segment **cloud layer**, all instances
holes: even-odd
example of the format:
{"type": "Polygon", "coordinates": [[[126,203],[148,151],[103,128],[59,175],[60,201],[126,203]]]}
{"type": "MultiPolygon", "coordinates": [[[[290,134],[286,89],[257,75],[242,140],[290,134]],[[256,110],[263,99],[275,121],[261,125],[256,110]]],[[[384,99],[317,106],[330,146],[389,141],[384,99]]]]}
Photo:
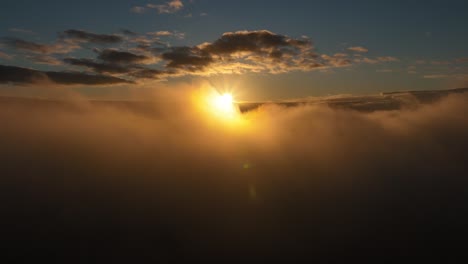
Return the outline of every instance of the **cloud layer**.
{"type": "MultiPolygon", "coordinates": [[[[131,82],[137,82],[142,79],[164,80],[168,78],[192,75],[205,76],[221,74],[264,73],[276,74],[297,71],[309,71],[351,66],[353,64],[366,63],[373,64],[399,61],[391,56],[382,56],[374,58],[355,57],[359,54],[338,53],[331,55],[318,53],[308,37],[295,38],[265,30],[226,32],[212,42],[207,42],[192,46],[171,45],[169,40],[181,40],[185,38],[185,34],[181,32],[164,30],[139,34],[126,29],[117,34],[103,34],[75,29],[70,29],[59,33],[57,41],[50,43],[41,43],[15,38],[5,37],[0,39],[0,44],[13,54],[18,55],[35,64],[41,65],[45,64],[60,67],[64,72],[75,71],[84,71],[88,75],[105,75],[111,78],[117,78],[131,82]],[[81,57],[84,50],[94,50],[95,57],[81,57]]],[[[347,50],[361,53],[368,50],[362,47],[352,47],[347,50]]],[[[175,9],[182,6],[177,1],[173,1],[166,6],[175,9]]],[[[8,58],[9,54],[2,53],[4,58],[8,58]]]]}
{"type": "Polygon", "coordinates": [[[467,210],[468,118],[468,98],[466,94],[452,95],[424,106],[413,101],[413,107],[390,111],[373,111],[364,113],[318,105],[290,107],[267,105],[244,115],[245,126],[233,127],[214,117],[204,114],[192,100],[193,89],[181,87],[177,90],[158,90],[153,101],[138,102],[34,101],[23,99],[2,98],[0,102],[0,140],[2,236],[10,253],[33,258],[47,256],[66,261],[72,255],[74,261],[104,260],[108,262],[137,261],[185,262],[189,261],[248,262],[296,261],[341,262],[357,256],[362,261],[384,256],[422,256],[464,252],[464,246],[459,243],[466,233],[467,210]]]}

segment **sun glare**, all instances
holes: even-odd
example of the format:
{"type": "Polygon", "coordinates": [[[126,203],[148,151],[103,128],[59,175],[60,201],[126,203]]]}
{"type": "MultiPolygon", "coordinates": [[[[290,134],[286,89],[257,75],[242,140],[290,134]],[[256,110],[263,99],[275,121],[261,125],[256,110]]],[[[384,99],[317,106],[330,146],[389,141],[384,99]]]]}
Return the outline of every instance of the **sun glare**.
{"type": "Polygon", "coordinates": [[[225,94],[219,95],[214,97],[213,100],[213,105],[216,110],[221,113],[225,114],[229,114],[233,112],[234,110],[232,94],[225,94]]]}
{"type": "Polygon", "coordinates": [[[226,92],[221,92],[217,89],[211,86],[203,86],[194,93],[194,101],[197,107],[210,122],[217,125],[221,124],[225,127],[235,128],[236,132],[244,129],[249,121],[242,115],[236,102],[234,93],[226,89],[226,92]]]}
{"type": "Polygon", "coordinates": [[[230,119],[234,117],[238,114],[237,108],[234,101],[232,94],[228,93],[225,93],[221,94],[215,91],[208,96],[207,101],[210,110],[208,110],[217,116],[223,118],[230,119]]]}

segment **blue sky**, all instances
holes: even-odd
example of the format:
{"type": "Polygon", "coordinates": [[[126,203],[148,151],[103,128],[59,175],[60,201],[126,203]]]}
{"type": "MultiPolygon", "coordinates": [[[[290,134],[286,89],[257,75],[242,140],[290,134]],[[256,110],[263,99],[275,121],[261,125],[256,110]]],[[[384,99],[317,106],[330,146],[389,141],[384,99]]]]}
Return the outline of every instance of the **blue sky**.
{"type": "MultiPolygon", "coordinates": [[[[323,66],[308,70],[301,70],[291,67],[279,73],[268,70],[256,71],[245,70],[237,74],[193,74],[192,70],[152,80],[167,85],[199,79],[228,82],[234,80],[247,90],[245,99],[259,100],[278,99],[339,94],[362,94],[411,89],[416,90],[452,88],[468,84],[468,26],[468,3],[464,1],[340,1],[336,0],[330,1],[211,1],[205,0],[183,1],[171,8],[168,1],[115,1],[110,2],[84,1],[2,1],[0,31],[4,43],[0,47],[0,65],[24,67],[40,71],[81,71],[93,73],[86,67],[70,67],[69,63],[46,64],[31,60],[31,51],[20,50],[11,43],[12,38],[42,44],[50,44],[56,42],[59,33],[72,29],[98,34],[122,34],[121,29],[127,29],[139,34],[168,31],[173,35],[159,37],[170,47],[186,46],[191,47],[207,42],[213,43],[226,32],[257,32],[263,29],[276,35],[298,40],[307,36],[315,53],[326,61],[323,66]],[[348,62],[336,66],[336,60],[325,57],[344,53],[348,62]],[[364,52],[350,51],[354,47],[362,47],[364,52]]],[[[79,43],[86,48],[58,54],[39,54],[50,56],[59,61],[69,57],[94,59],[93,48],[110,49],[141,54],[121,44],[116,46],[79,43]]],[[[155,65],[145,64],[152,68],[163,67],[167,60],[155,65]]],[[[127,77],[112,72],[111,76],[127,77]]]]}

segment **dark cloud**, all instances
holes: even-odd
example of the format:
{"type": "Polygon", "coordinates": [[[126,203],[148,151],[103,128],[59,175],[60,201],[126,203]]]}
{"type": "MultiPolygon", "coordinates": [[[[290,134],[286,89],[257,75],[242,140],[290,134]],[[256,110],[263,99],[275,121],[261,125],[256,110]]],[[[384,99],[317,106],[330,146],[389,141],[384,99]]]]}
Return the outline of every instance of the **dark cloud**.
{"type": "Polygon", "coordinates": [[[383,258],[430,260],[438,256],[465,254],[468,216],[467,164],[468,160],[468,98],[466,94],[451,95],[424,105],[414,102],[412,108],[387,111],[360,112],[323,105],[300,105],[288,108],[271,104],[245,114],[245,125],[233,125],[199,112],[191,100],[193,91],[182,89],[158,90],[153,101],[108,101],[76,102],[28,99],[0,98],[0,184],[2,219],[1,232],[6,256],[14,256],[15,260],[49,258],[68,263],[71,255],[74,262],[157,263],[276,263],[346,263],[358,258],[360,262],[378,263],[383,258]]]}
{"type": "Polygon", "coordinates": [[[169,51],[162,54],[162,59],[170,61],[166,67],[175,68],[183,68],[190,73],[205,70],[202,74],[221,73],[239,71],[244,72],[248,71],[278,73],[298,70],[305,71],[328,66],[332,68],[333,64],[325,65],[327,60],[320,60],[318,55],[313,51],[313,47],[309,39],[295,39],[282,35],[276,34],[266,30],[259,31],[242,31],[225,33],[218,39],[211,43],[204,43],[200,45],[192,47],[172,47],[169,51]],[[204,70],[209,65],[210,69],[204,70]]]}
{"type": "Polygon", "coordinates": [[[87,67],[98,73],[125,74],[134,78],[150,78],[150,76],[156,76],[161,71],[148,69],[143,65],[154,61],[154,59],[148,56],[135,54],[130,52],[111,49],[104,49],[103,51],[97,50],[98,55],[96,60],[85,58],[78,59],[74,58],[65,58],[63,61],[71,65],[87,67]]]}
{"type": "Polygon", "coordinates": [[[220,38],[212,43],[204,45],[202,49],[212,54],[221,55],[226,55],[242,52],[247,52],[259,54],[266,54],[272,57],[281,57],[282,53],[299,52],[301,48],[305,48],[311,45],[310,41],[306,40],[300,40],[292,39],[282,35],[275,34],[266,30],[259,31],[244,31],[224,33],[220,38]]]}
{"type": "Polygon", "coordinates": [[[99,52],[98,59],[99,59],[108,63],[121,64],[129,64],[142,63],[149,60],[150,58],[146,56],[134,54],[130,52],[111,49],[103,49],[105,50],[99,52]]]}
{"type": "Polygon", "coordinates": [[[115,44],[120,42],[124,40],[123,39],[122,37],[117,35],[103,34],[98,34],[85,31],[82,30],[70,29],[60,33],[61,38],[73,39],[77,40],[82,41],[99,44],[115,44]]]}
{"type": "Polygon", "coordinates": [[[50,53],[53,51],[53,47],[49,45],[44,44],[40,44],[20,39],[16,38],[1,38],[0,43],[1,43],[10,48],[38,53],[50,53]]]}
{"type": "Polygon", "coordinates": [[[67,53],[80,48],[76,43],[72,43],[64,41],[58,41],[52,44],[41,44],[29,41],[24,40],[17,38],[6,37],[0,39],[0,43],[4,45],[9,48],[24,51],[36,53],[46,54],[67,53]]]}
{"type": "Polygon", "coordinates": [[[126,73],[131,71],[133,67],[127,67],[116,64],[110,63],[105,63],[97,62],[91,59],[81,58],[83,59],[69,58],[65,58],[64,61],[66,63],[77,66],[82,66],[87,67],[93,69],[93,71],[100,73],[126,73]]]}
{"type": "Polygon", "coordinates": [[[125,83],[129,83],[129,81],[111,76],[99,75],[94,75],[76,72],[65,72],[43,71],[34,70],[20,67],[0,65],[0,83],[10,83],[29,84],[33,84],[42,82],[51,81],[54,83],[68,85],[76,84],[87,85],[105,85],[125,83]]]}
{"type": "Polygon", "coordinates": [[[163,75],[167,75],[170,73],[168,72],[167,72],[155,69],[139,69],[131,73],[131,76],[138,78],[149,79],[156,79],[162,76],[163,75]]]}
{"type": "MultiPolygon", "coordinates": [[[[160,30],[140,35],[127,29],[120,30],[121,35],[111,34],[98,34],[76,29],[70,29],[59,33],[60,38],[52,44],[41,44],[14,38],[3,38],[2,43],[9,48],[46,55],[61,53],[69,55],[64,61],[70,65],[87,67],[97,73],[120,74],[132,79],[136,79],[140,76],[150,77],[155,71],[164,72],[165,77],[176,77],[192,75],[199,75],[206,76],[218,74],[268,73],[273,74],[286,73],[296,71],[309,71],[342,67],[347,67],[359,63],[373,64],[398,61],[396,57],[386,56],[370,58],[342,53],[337,53],[333,55],[319,54],[308,37],[295,38],[265,30],[226,32],[212,42],[207,42],[192,46],[172,46],[168,43],[160,40],[164,37],[184,39],[185,34],[177,31],[160,30]],[[72,51],[79,49],[83,42],[90,44],[109,44],[107,48],[99,48],[95,45],[85,47],[96,52],[96,58],[73,58],[72,51]],[[116,46],[124,40],[126,41],[126,48],[116,46]]],[[[45,56],[29,56],[25,57],[35,63],[57,65],[61,62],[45,56]]],[[[362,53],[368,50],[360,46],[347,48],[349,50],[362,53]]],[[[177,1],[172,4],[176,6],[181,6],[177,1]]]]}
{"type": "Polygon", "coordinates": [[[185,69],[190,71],[201,70],[206,66],[207,66],[214,61],[209,53],[197,47],[173,47],[168,51],[162,54],[161,58],[168,61],[167,67],[172,68],[178,68],[185,69]]]}
{"type": "Polygon", "coordinates": [[[136,36],[139,34],[137,33],[127,29],[121,29],[120,31],[124,34],[128,36],[136,36]]]}

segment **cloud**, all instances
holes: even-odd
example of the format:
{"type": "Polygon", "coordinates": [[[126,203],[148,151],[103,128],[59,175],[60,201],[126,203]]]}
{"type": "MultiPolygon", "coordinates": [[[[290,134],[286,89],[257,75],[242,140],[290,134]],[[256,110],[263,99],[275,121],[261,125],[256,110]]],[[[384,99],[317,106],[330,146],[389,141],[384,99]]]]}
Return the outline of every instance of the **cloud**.
{"type": "Polygon", "coordinates": [[[148,78],[151,74],[145,74],[144,65],[150,63],[154,63],[157,59],[143,55],[140,55],[125,51],[121,51],[114,49],[95,50],[98,55],[96,59],[83,58],[79,59],[75,58],[65,58],[63,61],[68,64],[78,66],[83,66],[91,69],[97,73],[120,74],[129,74],[128,77],[135,77],[144,76],[144,78],[148,78]]]}
{"type": "Polygon", "coordinates": [[[145,12],[146,10],[146,8],[141,6],[135,6],[131,8],[130,11],[134,13],[141,14],[145,12]]]}
{"type": "Polygon", "coordinates": [[[147,35],[153,36],[158,38],[161,37],[174,37],[180,39],[184,39],[185,37],[185,33],[174,31],[158,31],[154,32],[148,32],[147,35]]]}
{"type": "Polygon", "coordinates": [[[311,41],[307,39],[296,39],[292,38],[265,30],[249,31],[226,32],[218,39],[211,43],[205,43],[195,46],[204,52],[214,59],[213,68],[213,72],[220,68],[230,67],[230,62],[248,71],[254,67],[256,72],[282,73],[292,71],[309,71],[318,68],[322,68],[333,65],[324,65],[328,62],[315,53],[311,41]],[[242,65],[248,66],[245,69],[242,65]]]}
{"type": "Polygon", "coordinates": [[[78,84],[85,85],[105,85],[126,83],[130,83],[129,81],[111,76],[101,75],[94,75],[76,72],[65,72],[43,71],[34,70],[26,68],[11,66],[0,65],[0,83],[34,84],[50,82],[57,84],[70,85],[78,84]]]}
{"type": "Polygon", "coordinates": [[[0,43],[11,49],[19,50],[23,51],[36,53],[49,54],[68,53],[75,50],[80,47],[74,43],[63,41],[58,41],[52,44],[41,44],[16,38],[5,37],[0,39],[0,43]]]}
{"type": "Polygon", "coordinates": [[[166,67],[179,69],[178,75],[188,74],[211,75],[209,74],[227,73],[258,72],[281,73],[291,71],[308,71],[316,68],[331,67],[335,67],[338,62],[346,62],[347,60],[336,58],[320,57],[314,53],[310,40],[302,39],[294,39],[286,36],[273,33],[265,30],[259,31],[247,31],[229,32],[225,33],[218,39],[213,42],[208,42],[192,47],[172,47],[160,55],[163,60],[168,61],[166,67]]]}
{"type": "MultiPolygon", "coordinates": [[[[28,53],[36,53],[43,56],[33,56],[29,54],[25,56],[34,63],[56,65],[61,61],[45,55],[56,54],[67,54],[64,61],[66,65],[81,66],[100,74],[104,73],[118,75],[123,78],[138,81],[139,76],[144,76],[145,80],[150,76],[157,75],[160,80],[163,74],[165,79],[191,75],[206,76],[221,74],[262,73],[277,74],[299,71],[304,72],[351,66],[355,64],[364,63],[373,64],[399,61],[397,57],[383,56],[372,58],[367,58],[358,53],[351,54],[345,53],[321,54],[316,51],[311,39],[305,36],[295,38],[265,30],[225,32],[218,38],[210,42],[206,42],[191,46],[175,46],[168,42],[172,39],[185,39],[185,33],[176,31],[162,30],[140,34],[134,32],[127,29],[121,29],[119,34],[98,34],[81,30],[71,29],[59,33],[58,41],[51,44],[42,44],[15,38],[5,38],[1,40],[5,47],[28,53]],[[92,50],[97,54],[95,58],[76,58],[78,54],[73,52],[82,48],[92,50]],[[106,48],[97,46],[106,44],[106,48]],[[124,40],[126,45],[120,45],[124,40]]],[[[351,46],[350,50],[362,53],[364,48],[351,46]]],[[[181,6],[175,2],[171,6],[175,8],[181,6]]]]}
{"type": "Polygon", "coordinates": [[[120,31],[125,35],[133,37],[138,35],[138,33],[132,31],[127,29],[121,29],[120,31]]]}
{"type": "Polygon", "coordinates": [[[375,72],[386,73],[391,73],[395,71],[391,69],[380,69],[375,72]]]}
{"type": "Polygon", "coordinates": [[[160,57],[168,62],[167,67],[170,68],[175,68],[184,69],[190,71],[194,71],[201,70],[210,64],[214,61],[209,53],[197,47],[174,47],[169,49],[169,51],[165,52],[160,57]]]}
{"type": "Polygon", "coordinates": [[[121,51],[113,49],[105,49],[103,50],[98,52],[98,59],[99,59],[108,63],[121,64],[128,64],[143,63],[151,60],[148,56],[134,54],[133,53],[125,51],[121,51]]]}
{"type": "Polygon", "coordinates": [[[350,66],[352,63],[350,59],[346,58],[345,54],[336,54],[332,56],[324,55],[322,55],[322,57],[327,63],[329,65],[333,67],[339,67],[350,66]]]}
{"type": "Polygon", "coordinates": [[[377,60],[381,62],[397,62],[400,60],[396,58],[391,56],[385,56],[383,57],[377,57],[377,60]]]}
{"type": "Polygon", "coordinates": [[[446,74],[431,74],[429,75],[424,75],[423,78],[428,79],[436,79],[447,78],[450,76],[446,74]]]}
{"type": "Polygon", "coordinates": [[[181,0],[172,0],[168,2],[167,2],[164,4],[159,5],[153,4],[149,4],[148,3],[147,8],[156,9],[160,14],[165,13],[169,13],[167,14],[174,13],[175,13],[181,10],[184,6],[184,5],[181,0]]]}
{"type": "Polygon", "coordinates": [[[19,33],[31,35],[35,35],[36,34],[32,31],[27,29],[17,28],[9,28],[8,31],[16,33],[19,33]]]}
{"type": "Polygon", "coordinates": [[[449,65],[452,63],[449,61],[431,61],[430,63],[433,65],[449,65]]]}
{"type": "Polygon", "coordinates": [[[423,75],[423,78],[428,79],[443,79],[462,80],[468,80],[468,74],[466,73],[454,73],[450,74],[431,74],[423,75]]]}
{"type": "Polygon", "coordinates": [[[349,50],[355,52],[363,53],[367,53],[368,51],[368,49],[361,46],[356,46],[347,48],[349,50]]]}
{"type": "Polygon", "coordinates": [[[70,64],[70,65],[81,66],[87,67],[93,69],[93,71],[100,73],[126,73],[131,71],[132,69],[131,67],[127,67],[120,65],[111,63],[107,63],[97,62],[91,59],[81,58],[83,59],[70,58],[66,58],[65,57],[64,62],[70,64]]]}
{"type": "Polygon", "coordinates": [[[76,40],[78,41],[94,43],[99,44],[115,44],[120,42],[124,40],[121,36],[110,34],[98,34],[85,31],[82,30],[70,29],[60,33],[61,38],[76,40]]]}
{"type": "Polygon", "coordinates": [[[143,68],[145,69],[138,69],[132,72],[131,75],[132,76],[137,78],[148,79],[157,79],[168,75],[165,75],[169,72],[161,71],[162,70],[143,68]]]}
{"type": "Polygon", "coordinates": [[[54,65],[61,65],[62,63],[62,61],[52,56],[46,55],[33,55],[31,56],[27,56],[26,58],[31,61],[37,64],[54,65]]]}
{"type": "Polygon", "coordinates": [[[358,57],[354,58],[354,62],[359,63],[376,64],[380,63],[393,62],[398,62],[399,60],[398,58],[390,56],[383,56],[374,58],[362,57],[358,57]]]}
{"type": "Polygon", "coordinates": [[[284,54],[293,54],[300,50],[309,48],[310,42],[306,40],[302,40],[294,39],[265,30],[261,30],[259,31],[241,31],[224,33],[221,37],[212,43],[206,43],[201,46],[203,50],[215,55],[232,55],[245,52],[252,53],[259,55],[265,55],[271,57],[280,57],[284,54]]]}
{"type": "MultiPolygon", "coordinates": [[[[200,111],[199,106],[192,98],[197,91],[189,87],[158,88],[152,98],[142,93],[143,101],[68,101],[0,98],[0,142],[1,178],[2,238],[9,241],[8,252],[22,252],[21,257],[35,256],[39,245],[41,254],[57,254],[56,259],[66,263],[70,255],[79,263],[101,258],[111,262],[185,262],[193,260],[204,263],[217,262],[259,263],[288,262],[345,262],[354,257],[364,260],[395,254],[418,257],[444,253],[444,249],[450,249],[450,255],[465,252],[464,239],[468,217],[466,181],[468,156],[468,98],[466,94],[450,95],[429,104],[420,104],[407,98],[412,107],[382,111],[362,112],[323,105],[300,105],[291,107],[269,104],[244,115],[245,125],[232,125],[200,111]],[[428,249],[438,248],[437,253],[428,249]]],[[[376,103],[378,99],[361,102],[376,103]]]]}
{"type": "Polygon", "coordinates": [[[16,38],[2,38],[0,41],[1,41],[1,43],[8,47],[17,49],[22,50],[29,51],[37,53],[49,53],[53,51],[53,47],[49,45],[42,44],[38,44],[33,42],[31,42],[16,38]]]}
{"type": "Polygon", "coordinates": [[[4,52],[0,51],[0,59],[4,59],[8,60],[12,59],[12,56],[4,52]]]}

